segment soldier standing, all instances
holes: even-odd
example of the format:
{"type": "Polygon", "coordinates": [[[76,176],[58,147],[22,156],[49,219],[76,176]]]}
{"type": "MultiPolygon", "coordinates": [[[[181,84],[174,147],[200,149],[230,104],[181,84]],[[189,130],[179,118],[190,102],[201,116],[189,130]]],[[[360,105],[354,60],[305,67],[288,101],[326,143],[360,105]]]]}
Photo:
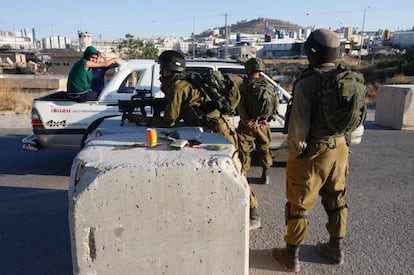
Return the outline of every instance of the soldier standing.
{"type": "Polygon", "coordinates": [[[328,215],[328,222],[326,226],[330,238],[328,243],[317,243],[317,249],[334,264],[340,264],[344,263],[343,240],[346,234],[347,207],[345,203],[346,187],[346,178],[348,174],[349,160],[349,151],[345,134],[332,134],[324,118],[323,106],[330,103],[318,99],[317,95],[322,88],[320,75],[311,72],[317,70],[323,74],[336,69],[340,43],[337,34],[327,29],[317,29],[311,33],[304,45],[305,52],[308,57],[309,67],[296,82],[293,93],[293,102],[288,127],[288,134],[289,156],[286,168],[286,195],[287,201],[285,209],[287,232],[284,239],[287,244],[286,248],[276,248],[272,250],[272,257],[295,273],[300,271],[299,254],[300,245],[304,243],[307,231],[307,215],[314,206],[319,194],[322,199],[322,203],[328,215]]]}
{"type": "MultiPolygon", "coordinates": [[[[240,121],[236,130],[238,135],[240,154],[239,156],[242,163],[242,173],[246,175],[251,163],[251,153],[255,148],[259,155],[259,161],[262,168],[261,183],[266,184],[270,183],[269,168],[273,162],[270,152],[270,143],[271,143],[269,122],[277,112],[277,104],[278,102],[274,87],[260,76],[260,72],[265,71],[265,65],[262,59],[258,58],[251,58],[245,63],[245,67],[248,77],[244,79],[239,88],[240,92],[240,102],[237,108],[238,113],[240,117],[240,121]]],[[[257,198],[253,192],[251,192],[250,199],[250,229],[256,229],[261,227],[261,221],[257,210],[259,205],[257,198]]]]}
{"type": "Polygon", "coordinates": [[[242,171],[245,175],[250,168],[251,160],[251,153],[255,148],[259,155],[259,161],[262,168],[261,183],[265,184],[269,184],[270,180],[268,170],[273,162],[270,150],[270,143],[271,143],[269,122],[273,119],[277,112],[278,102],[274,87],[259,75],[265,70],[265,65],[262,59],[258,58],[250,58],[245,64],[245,69],[248,76],[244,80],[240,86],[240,91],[241,99],[237,109],[240,118],[240,122],[236,130],[238,134],[239,142],[239,146],[242,152],[241,158],[242,164],[242,171]]]}

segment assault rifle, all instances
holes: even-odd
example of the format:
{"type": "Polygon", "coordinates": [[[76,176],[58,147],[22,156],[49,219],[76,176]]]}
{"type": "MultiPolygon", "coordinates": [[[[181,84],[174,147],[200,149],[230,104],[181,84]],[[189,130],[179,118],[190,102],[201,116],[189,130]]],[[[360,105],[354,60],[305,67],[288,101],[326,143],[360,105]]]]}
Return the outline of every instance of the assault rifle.
{"type": "Polygon", "coordinates": [[[133,95],[130,100],[118,100],[118,107],[120,112],[122,112],[121,125],[122,126],[124,125],[124,121],[128,118],[128,116],[138,112],[143,116],[148,117],[147,109],[150,108],[153,117],[161,117],[161,112],[165,110],[166,106],[166,102],[165,98],[154,98],[149,90],[138,90],[136,95],[133,95]]]}

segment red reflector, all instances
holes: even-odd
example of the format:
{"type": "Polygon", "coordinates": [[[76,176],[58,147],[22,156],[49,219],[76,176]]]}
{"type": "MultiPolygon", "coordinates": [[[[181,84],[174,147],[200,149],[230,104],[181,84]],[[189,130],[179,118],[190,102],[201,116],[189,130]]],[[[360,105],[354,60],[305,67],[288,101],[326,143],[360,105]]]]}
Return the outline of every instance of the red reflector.
{"type": "Polygon", "coordinates": [[[33,127],[38,128],[43,128],[42,123],[40,119],[32,119],[32,122],[31,123],[33,127]]]}

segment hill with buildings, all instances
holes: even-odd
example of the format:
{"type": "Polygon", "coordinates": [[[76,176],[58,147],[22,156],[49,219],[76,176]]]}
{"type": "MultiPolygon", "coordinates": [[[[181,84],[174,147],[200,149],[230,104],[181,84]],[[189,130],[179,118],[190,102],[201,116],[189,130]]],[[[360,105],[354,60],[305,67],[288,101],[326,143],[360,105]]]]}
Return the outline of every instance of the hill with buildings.
{"type": "MultiPolygon", "coordinates": [[[[295,24],[289,22],[276,19],[261,18],[257,18],[249,21],[245,20],[238,22],[229,26],[231,33],[237,33],[260,34],[264,34],[270,32],[275,33],[276,30],[294,30],[303,29],[303,27],[299,25],[295,24]]],[[[212,30],[207,30],[203,32],[198,36],[206,36],[214,31],[212,30]]],[[[220,33],[224,33],[225,27],[220,27],[220,33]]]]}

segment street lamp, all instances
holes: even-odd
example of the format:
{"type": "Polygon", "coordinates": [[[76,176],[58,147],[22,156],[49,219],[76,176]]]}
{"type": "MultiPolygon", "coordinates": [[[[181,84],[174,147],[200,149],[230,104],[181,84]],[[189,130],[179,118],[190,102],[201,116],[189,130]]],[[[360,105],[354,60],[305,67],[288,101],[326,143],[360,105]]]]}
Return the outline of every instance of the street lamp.
{"type": "Polygon", "coordinates": [[[359,56],[359,63],[361,63],[361,53],[363,48],[364,42],[364,30],[365,22],[366,12],[367,8],[371,8],[369,6],[368,7],[364,9],[363,20],[362,28],[361,33],[361,42],[359,56]]]}

